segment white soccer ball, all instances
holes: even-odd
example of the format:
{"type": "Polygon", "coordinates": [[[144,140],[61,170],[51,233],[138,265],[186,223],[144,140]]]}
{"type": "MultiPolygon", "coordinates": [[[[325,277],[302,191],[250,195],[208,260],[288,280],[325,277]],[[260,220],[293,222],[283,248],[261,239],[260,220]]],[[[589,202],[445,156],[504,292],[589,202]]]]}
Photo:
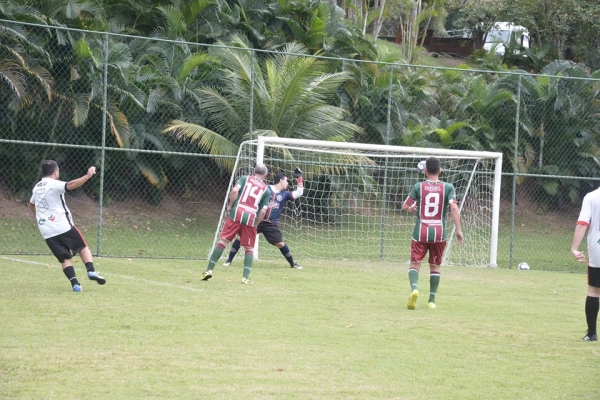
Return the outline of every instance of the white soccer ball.
{"type": "Polygon", "coordinates": [[[526,262],[522,262],[518,264],[518,269],[521,270],[530,270],[530,267],[528,263],[526,262]]]}
{"type": "Polygon", "coordinates": [[[424,160],[419,162],[418,161],[417,168],[419,172],[424,172],[426,167],[426,161],[424,160]]]}

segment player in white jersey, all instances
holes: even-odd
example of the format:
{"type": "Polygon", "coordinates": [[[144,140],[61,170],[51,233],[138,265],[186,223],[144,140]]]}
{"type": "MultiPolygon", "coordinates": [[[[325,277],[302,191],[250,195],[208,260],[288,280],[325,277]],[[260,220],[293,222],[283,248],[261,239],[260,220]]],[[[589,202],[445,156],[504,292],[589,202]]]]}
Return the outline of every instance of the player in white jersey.
{"type": "Polygon", "coordinates": [[[414,310],[416,301],[418,297],[418,283],[421,264],[428,251],[429,255],[428,261],[430,268],[430,294],[427,308],[436,309],[435,299],[440,280],[440,268],[442,257],[446,244],[446,226],[445,221],[448,208],[450,208],[455,228],[456,239],[459,245],[463,243],[463,235],[461,230],[460,213],[456,200],[455,189],[453,185],[439,180],[439,176],[442,171],[440,159],[430,156],[426,161],[425,173],[427,177],[427,181],[416,183],[413,187],[402,206],[403,210],[417,214],[417,219],[412,237],[411,246],[410,265],[408,273],[411,290],[407,306],[408,310],[414,310]]]}
{"type": "Polygon", "coordinates": [[[35,214],[39,230],[51,251],[61,264],[64,273],[71,283],[74,292],[81,292],[81,286],[77,279],[72,262],[72,257],[79,253],[81,258],[85,265],[89,279],[94,280],[101,285],[105,284],[106,280],[96,272],[93,263],[92,255],[83,236],[73,223],[72,215],[66,203],[64,195],[67,191],[76,189],[89,180],[96,172],[95,166],[90,167],[85,175],[77,179],[67,182],[59,180],[59,169],[57,163],[52,160],[47,160],[42,163],[42,180],[35,185],[29,204],[30,210],[35,214]]]}
{"type": "Polygon", "coordinates": [[[597,189],[585,195],[579,217],[576,224],[573,241],[571,249],[572,255],[581,263],[585,262],[586,258],[583,252],[577,250],[587,230],[588,232],[587,241],[589,257],[587,271],[588,289],[585,306],[586,321],[588,328],[587,333],[583,338],[584,341],[597,341],[598,337],[596,328],[599,309],[600,283],[600,189],[597,189]]]}

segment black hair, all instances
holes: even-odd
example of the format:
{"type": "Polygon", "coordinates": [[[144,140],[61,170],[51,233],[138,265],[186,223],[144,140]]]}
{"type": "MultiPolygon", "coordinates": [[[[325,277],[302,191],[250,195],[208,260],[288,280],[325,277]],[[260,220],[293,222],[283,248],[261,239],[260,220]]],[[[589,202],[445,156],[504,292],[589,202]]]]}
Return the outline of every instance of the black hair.
{"type": "Polygon", "coordinates": [[[47,177],[51,175],[58,169],[58,165],[55,161],[51,160],[46,160],[42,162],[42,177],[47,177]]]}
{"type": "Polygon", "coordinates": [[[441,165],[441,164],[440,160],[436,157],[430,157],[426,159],[426,168],[429,174],[436,175],[440,173],[441,165]]]}
{"type": "Polygon", "coordinates": [[[277,184],[287,176],[283,173],[278,173],[276,174],[275,174],[273,182],[275,183],[273,184],[277,184]]]}

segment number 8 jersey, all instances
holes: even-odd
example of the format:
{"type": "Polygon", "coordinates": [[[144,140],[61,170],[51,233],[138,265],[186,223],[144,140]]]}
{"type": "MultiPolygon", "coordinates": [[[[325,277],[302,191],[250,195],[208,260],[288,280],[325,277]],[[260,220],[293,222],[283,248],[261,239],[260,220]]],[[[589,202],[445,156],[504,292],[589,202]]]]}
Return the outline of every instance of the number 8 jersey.
{"type": "Polygon", "coordinates": [[[405,203],[410,206],[416,202],[418,203],[416,224],[413,232],[412,239],[421,242],[442,242],[446,240],[446,215],[448,211],[448,206],[451,202],[456,203],[455,187],[452,184],[441,181],[426,181],[417,183],[413,186],[405,203]]]}

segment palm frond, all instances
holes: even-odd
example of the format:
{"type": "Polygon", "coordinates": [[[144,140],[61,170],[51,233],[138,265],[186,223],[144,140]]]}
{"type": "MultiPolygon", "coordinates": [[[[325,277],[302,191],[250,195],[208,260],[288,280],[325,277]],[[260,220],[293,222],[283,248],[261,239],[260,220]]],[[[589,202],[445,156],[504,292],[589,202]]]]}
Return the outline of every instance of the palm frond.
{"type": "Polygon", "coordinates": [[[230,172],[234,170],[233,169],[238,150],[238,146],[232,142],[215,132],[200,125],[178,120],[171,120],[163,131],[163,134],[171,135],[179,139],[184,139],[197,143],[199,147],[209,154],[219,156],[233,156],[233,158],[217,158],[216,162],[230,172]]]}

